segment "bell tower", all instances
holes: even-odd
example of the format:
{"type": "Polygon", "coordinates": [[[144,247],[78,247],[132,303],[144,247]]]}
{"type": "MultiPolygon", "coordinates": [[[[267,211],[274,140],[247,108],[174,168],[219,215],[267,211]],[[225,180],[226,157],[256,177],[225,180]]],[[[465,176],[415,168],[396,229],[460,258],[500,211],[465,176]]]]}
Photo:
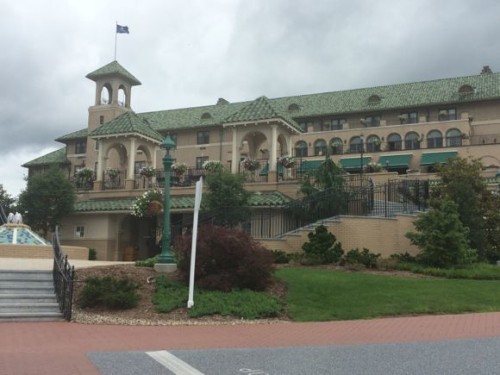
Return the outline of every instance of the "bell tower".
{"type": "Polygon", "coordinates": [[[131,90],[133,86],[139,85],[142,83],[124,68],[116,61],[114,61],[88,74],[86,77],[96,83],[95,102],[93,106],[89,107],[88,129],[91,131],[124,113],[131,110],[131,90]]]}

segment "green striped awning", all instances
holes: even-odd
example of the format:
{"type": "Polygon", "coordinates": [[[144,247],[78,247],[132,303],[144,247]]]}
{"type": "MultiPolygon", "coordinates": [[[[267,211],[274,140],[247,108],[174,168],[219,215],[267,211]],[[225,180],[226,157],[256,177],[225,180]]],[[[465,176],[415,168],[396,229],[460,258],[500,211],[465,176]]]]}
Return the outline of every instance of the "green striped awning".
{"type": "Polygon", "coordinates": [[[422,166],[430,166],[436,164],[440,164],[447,163],[448,159],[452,159],[456,158],[458,152],[454,151],[450,151],[448,152],[425,153],[423,153],[421,157],[420,164],[422,166]]]}
{"type": "Polygon", "coordinates": [[[379,161],[378,163],[384,168],[408,168],[411,160],[412,156],[411,154],[406,154],[402,155],[392,155],[380,156],[379,161]]]}
{"type": "Polygon", "coordinates": [[[342,168],[343,169],[347,171],[352,171],[352,172],[361,170],[361,162],[364,167],[365,166],[371,161],[371,157],[363,157],[363,160],[361,161],[361,157],[356,157],[358,158],[348,158],[340,159],[340,164],[342,168]]]}
{"type": "Polygon", "coordinates": [[[319,168],[324,161],[325,160],[305,160],[301,162],[299,171],[302,173],[305,173],[319,169],[319,168]]]}
{"type": "MultiPolygon", "coordinates": [[[[269,165],[270,164],[266,164],[261,170],[259,173],[259,176],[266,176],[268,175],[269,165]]],[[[281,164],[277,164],[277,171],[280,176],[283,175],[283,167],[281,164]]]]}

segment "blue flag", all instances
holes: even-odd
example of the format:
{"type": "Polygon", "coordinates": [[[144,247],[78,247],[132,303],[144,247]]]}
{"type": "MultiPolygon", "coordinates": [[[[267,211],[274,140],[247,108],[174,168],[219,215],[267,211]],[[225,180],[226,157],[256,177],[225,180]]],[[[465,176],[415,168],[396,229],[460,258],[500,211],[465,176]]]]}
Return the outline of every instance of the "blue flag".
{"type": "Polygon", "coordinates": [[[116,27],[116,33],[125,33],[129,34],[129,31],[128,26],[122,26],[117,24],[116,27]]]}

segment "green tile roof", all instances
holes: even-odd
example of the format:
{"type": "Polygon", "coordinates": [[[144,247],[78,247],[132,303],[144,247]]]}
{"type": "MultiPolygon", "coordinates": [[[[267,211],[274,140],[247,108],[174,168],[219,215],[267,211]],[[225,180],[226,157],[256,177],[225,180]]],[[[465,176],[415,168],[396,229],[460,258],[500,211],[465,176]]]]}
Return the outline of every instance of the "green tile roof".
{"type": "Polygon", "coordinates": [[[69,164],[69,160],[66,157],[66,147],[61,148],[61,149],[54,151],[42,156],[32,160],[22,165],[24,167],[30,167],[46,165],[55,164],[69,164]]]}
{"type": "MultiPolygon", "coordinates": [[[[106,200],[95,200],[79,201],[75,203],[74,209],[75,213],[112,211],[119,212],[131,212],[131,207],[135,199],[116,199],[106,200]]],[[[271,192],[256,192],[251,195],[249,201],[249,206],[253,207],[272,206],[281,206],[292,200],[290,198],[281,193],[276,191],[271,192]]],[[[192,210],[194,207],[194,195],[192,196],[171,196],[171,210],[192,210]]]]}
{"type": "Polygon", "coordinates": [[[114,61],[86,75],[86,77],[94,81],[96,81],[102,78],[114,76],[119,76],[133,86],[136,85],[141,85],[141,82],[129,72],[124,68],[116,61],[114,61]]]}
{"type": "Polygon", "coordinates": [[[478,75],[382,86],[324,93],[294,96],[271,99],[261,97],[254,101],[199,107],[143,113],[139,114],[150,122],[153,128],[160,131],[222,124],[231,121],[249,121],[278,116],[287,120],[294,126],[299,119],[328,115],[337,116],[356,113],[367,114],[383,110],[415,108],[476,101],[488,99],[500,99],[500,73],[478,75]],[[474,90],[473,94],[460,95],[459,90],[464,85],[471,86],[474,90]],[[377,95],[381,101],[370,101],[369,97],[377,95]],[[204,113],[210,114],[210,118],[201,119],[204,113]]]}
{"type": "Polygon", "coordinates": [[[137,115],[133,111],[128,111],[107,123],[100,126],[92,131],[89,136],[97,138],[102,137],[120,135],[128,135],[132,134],[141,135],[147,138],[161,142],[163,141],[164,137],[150,126],[147,121],[137,115]]]}
{"type": "Polygon", "coordinates": [[[394,155],[380,156],[378,163],[383,167],[393,168],[404,167],[408,167],[412,156],[411,154],[403,154],[399,155],[394,155]]]}
{"type": "Polygon", "coordinates": [[[88,128],[85,128],[80,130],[64,135],[54,140],[64,143],[68,141],[87,138],[88,134],[88,128]]]}
{"type": "Polygon", "coordinates": [[[448,152],[423,153],[421,157],[420,164],[422,166],[427,166],[437,164],[447,163],[448,159],[451,159],[456,158],[458,152],[454,151],[450,151],[448,152]]]}

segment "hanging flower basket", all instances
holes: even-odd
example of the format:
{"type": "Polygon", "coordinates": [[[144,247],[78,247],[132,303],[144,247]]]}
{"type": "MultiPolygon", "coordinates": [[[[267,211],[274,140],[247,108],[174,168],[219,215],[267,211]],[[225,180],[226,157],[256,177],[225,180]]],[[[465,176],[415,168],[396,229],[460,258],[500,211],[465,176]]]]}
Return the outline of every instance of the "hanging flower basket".
{"type": "Polygon", "coordinates": [[[223,167],[222,163],[220,161],[216,160],[208,160],[203,163],[203,169],[209,173],[215,173],[221,171],[222,171],[223,167]]]}
{"type": "Polygon", "coordinates": [[[81,169],[76,173],[76,175],[77,177],[85,180],[89,180],[93,179],[94,173],[95,172],[91,169],[86,167],[81,169]]]}
{"type": "Polygon", "coordinates": [[[184,163],[174,163],[171,168],[172,172],[178,176],[182,176],[187,170],[187,165],[184,163]]]}
{"type": "Polygon", "coordinates": [[[278,159],[278,164],[282,165],[285,168],[291,168],[295,166],[296,162],[294,158],[286,156],[284,156],[278,159]]]}
{"type": "Polygon", "coordinates": [[[246,158],[243,162],[243,166],[245,170],[252,172],[256,170],[260,167],[260,163],[258,161],[246,158]]]}
{"type": "Polygon", "coordinates": [[[139,174],[148,178],[150,178],[156,175],[156,169],[150,166],[146,166],[148,167],[142,167],[139,172],[139,174]]]}
{"type": "Polygon", "coordinates": [[[120,170],[119,170],[115,168],[111,168],[107,170],[107,175],[112,179],[114,179],[120,174],[120,170]]]}
{"type": "Polygon", "coordinates": [[[154,216],[161,212],[163,208],[162,202],[164,198],[160,189],[155,189],[147,191],[141,196],[137,198],[134,202],[131,207],[132,215],[139,217],[145,217],[154,216]]]}

